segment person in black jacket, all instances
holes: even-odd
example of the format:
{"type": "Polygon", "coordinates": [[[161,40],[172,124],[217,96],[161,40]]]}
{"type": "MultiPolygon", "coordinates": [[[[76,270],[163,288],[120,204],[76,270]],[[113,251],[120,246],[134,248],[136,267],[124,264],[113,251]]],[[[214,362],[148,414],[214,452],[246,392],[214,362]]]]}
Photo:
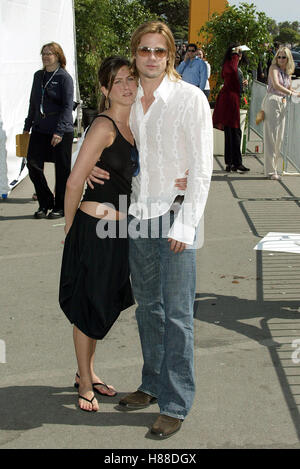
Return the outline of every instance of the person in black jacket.
{"type": "Polygon", "coordinates": [[[73,137],[74,132],[72,111],[73,107],[74,90],[72,78],[66,70],[66,58],[60,45],[54,42],[43,45],[41,52],[43,69],[37,71],[34,75],[27,118],[25,120],[23,133],[27,133],[31,130],[31,136],[28,150],[27,163],[30,178],[34,185],[39,206],[38,210],[34,213],[34,217],[38,219],[45,218],[56,219],[64,216],[64,198],[66,182],[70,173],[73,137]],[[44,162],[55,162],[55,195],[49,188],[44,173],[44,162]]]}

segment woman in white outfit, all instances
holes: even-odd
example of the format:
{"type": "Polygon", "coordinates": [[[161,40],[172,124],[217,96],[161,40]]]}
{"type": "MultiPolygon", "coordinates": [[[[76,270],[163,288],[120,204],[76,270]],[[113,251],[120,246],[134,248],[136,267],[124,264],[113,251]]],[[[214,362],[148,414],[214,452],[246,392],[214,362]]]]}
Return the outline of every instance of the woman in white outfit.
{"type": "Polygon", "coordinates": [[[198,49],[196,54],[200,59],[204,60],[207,67],[208,77],[208,78],[203,91],[207,98],[207,99],[209,98],[210,90],[210,85],[209,80],[211,72],[211,68],[210,64],[206,61],[204,52],[202,49],[198,49]]]}
{"type": "Polygon", "coordinates": [[[275,180],[282,179],[278,172],[278,163],[280,154],[280,150],[284,133],[287,97],[294,94],[299,96],[300,93],[295,92],[292,88],[291,74],[294,72],[295,66],[291,52],[287,47],[280,47],[275,56],[269,69],[268,80],[267,94],[264,99],[263,104],[263,109],[265,114],[264,123],[264,172],[266,177],[275,180]]]}

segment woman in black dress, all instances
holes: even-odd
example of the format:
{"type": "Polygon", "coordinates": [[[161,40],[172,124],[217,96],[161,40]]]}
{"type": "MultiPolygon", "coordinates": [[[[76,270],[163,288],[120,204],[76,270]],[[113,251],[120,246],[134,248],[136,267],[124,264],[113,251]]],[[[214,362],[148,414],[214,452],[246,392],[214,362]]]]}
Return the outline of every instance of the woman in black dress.
{"type": "Polygon", "coordinates": [[[67,182],[65,200],[66,237],[62,263],[59,299],[61,307],[73,326],[73,335],[78,367],[76,386],[80,388],[78,402],[80,409],[88,411],[97,411],[99,406],[94,393],[113,395],[117,394],[113,388],[102,383],[94,371],[94,357],[97,340],[105,336],[119,315],[121,311],[134,304],[129,278],[127,224],[126,217],[129,204],[132,176],[138,172],[138,157],[133,137],[129,125],[130,109],[137,93],[137,84],[130,72],[130,64],[126,59],[119,57],[110,57],[102,63],[99,72],[99,79],[103,96],[103,101],[100,114],[96,117],[86,135],[73,169],[67,182]],[[93,190],[88,186],[82,200],[81,199],[86,179],[96,165],[110,172],[110,179],[103,185],[97,184],[93,190]]]}

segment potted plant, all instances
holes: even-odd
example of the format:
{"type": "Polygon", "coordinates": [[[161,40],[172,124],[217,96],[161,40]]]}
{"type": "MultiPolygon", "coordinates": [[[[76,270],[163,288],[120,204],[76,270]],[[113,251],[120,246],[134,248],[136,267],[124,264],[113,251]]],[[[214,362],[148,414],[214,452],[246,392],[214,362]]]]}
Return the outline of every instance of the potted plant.
{"type": "Polygon", "coordinates": [[[241,67],[245,76],[257,69],[258,63],[262,54],[262,44],[271,42],[271,36],[269,32],[269,26],[273,21],[265,15],[265,13],[257,11],[253,4],[242,3],[239,7],[233,6],[227,6],[222,13],[213,13],[209,19],[203,26],[198,33],[200,41],[205,52],[208,61],[211,65],[212,84],[211,97],[211,101],[214,101],[222,84],[221,72],[223,59],[226,49],[229,44],[234,42],[247,45],[251,50],[246,54],[250,64],[241,67]]]}
{"type": "MultiPolygon", "coordinates": [[[[227,46],[232,43],[246,44],[251,50],[246,54],[249,62],[247,65],[241,65],[244,77],[246,77],[251,81],[252,76],[251,72],[257,70],[258,63],[262,54],[262,44],[271,42],[271,36],[269,32],[269,26],[273,21],[262,12],[257,11],[253,4],[241,3],[239,7],[233,6],[227,6],[222,13],[213,13],[209,19],[199,31],[199,39],[205,52],[208,61],[211,65],[211,92],[210,101],[214,102],[223,82],[221,75],[222,63],[227,46]]],[[[247,111],[249,107],[250,97],[250,82],[242,97],[240,113],[242,136],[241,142],[242,152],[245,148],[244,137],[244,133],[247,123],[247,111]]],[[[214,129],[214,142],[216,154],[224,154],[224,133],[214,129]]]]}

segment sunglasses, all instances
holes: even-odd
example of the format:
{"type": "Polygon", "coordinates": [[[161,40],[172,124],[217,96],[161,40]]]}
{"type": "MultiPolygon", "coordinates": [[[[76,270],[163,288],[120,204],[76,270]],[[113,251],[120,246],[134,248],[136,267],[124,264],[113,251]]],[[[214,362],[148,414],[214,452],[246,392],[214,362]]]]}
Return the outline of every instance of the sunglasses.
{"type": "Polygon", "coordinates": [[[278,59],[285,59],[288,57],[284,56],[277,56],[278,59]]]}
{"type": "Polygon", "coordinates": [[[137,51],[139,56],[143,57],[147,57],[151,55],[151,53],[154,53],[155,57],[160,58],[160,59],[166,57],[168,51],[166,50],[168,49],[158,47],[154,48],[147,47],[145,46],[140,46],[142,47],[138,47],[137,51]]]}

